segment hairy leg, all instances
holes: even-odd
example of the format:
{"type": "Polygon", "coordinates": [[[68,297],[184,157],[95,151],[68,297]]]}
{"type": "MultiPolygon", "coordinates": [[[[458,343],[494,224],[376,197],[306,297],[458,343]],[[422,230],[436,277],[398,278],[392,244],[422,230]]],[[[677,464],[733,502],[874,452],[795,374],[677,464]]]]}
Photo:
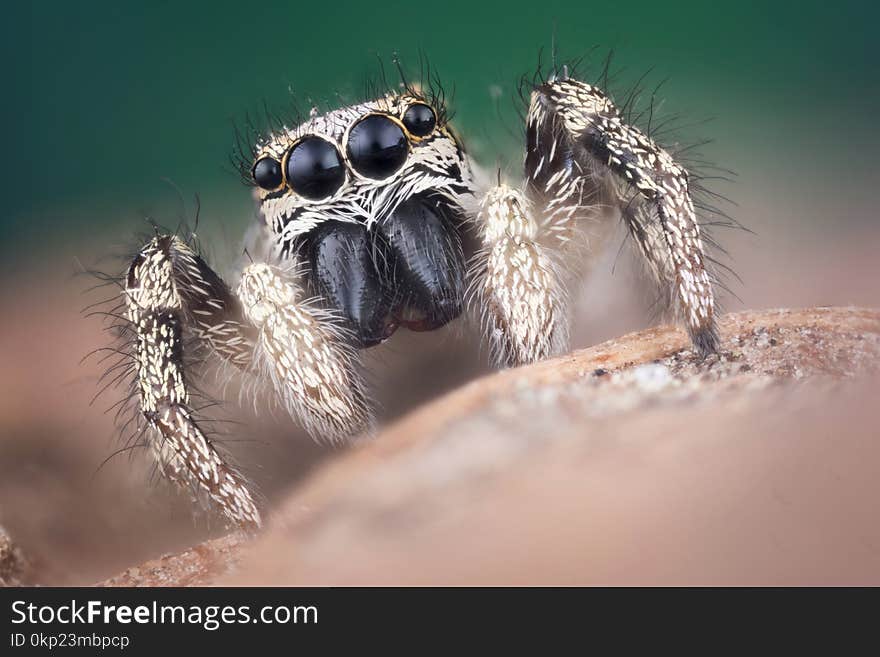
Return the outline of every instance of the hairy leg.
{"type": "Polygon", "coordinates": [[[259,527],[261,519],[247,480],[233,467],[204,432],[192,408],[184,361],[184,339],[191,335],[195,349],[204,344],[240,369],[268,376],[284,406],[315,439],[342,440],[371,425],[371,416],[353,350],[329,316],[301,301],[297,289],[280,270],[259,263],[244,269],[237,296],[185,242],[174,236],[157,236],[140,251],[129,268],[126,283],[127,312],[136,336],[135,353],[140,410],[146,421],[150,445],[163,474],[178,485],[189,488],[195,497],[213,504],[231,523],[246,528],[259,527]]]}
{"type": "Polygon", "coordinates": [[[551,80],[533,89],[527,121],[526,190],[533,203],[545,209],[551,230],[566,236],[585,211],[585,198],[601,205],[611,204],[619,209],[658,283],[665,286],[683,318],[693,343],[702,356],[718,350],[714,294],[711,279],[705,265],[704,247],[692,200],[687,172],[663,149],[639,129],[625,122],[619,111],[602,91],[591,85],[566,77],[551,80]]]}
{"type": "Polygon", "coordinates": [[[216,506],[231,523],[246,529],[257,528],[261,523],[260,514],[246,480],[223,456],[195,419],[184,369],[184,331],[186,326],[194,326],[194,331],[226,351],[234,359],[242,360],[247,349],[247,336],[235,332],[234,326],[242,326],[237,317],[237,305],[228,289],[216,275],[206,275],[207,266],[181,239],[171,236],[158,236],[149,242],[138,254],[129,268],[125,288],[129,319],[136,335],[135,354],[140,410],[147,422],[147,436],[161,472],[174,483],[190,490],[194,497],[216,506]]]}
{"type": "Polygon", "coordinates": [[[529,202],[521,192],[500,184],[484,197],[477,218],[483,248],[476,254],[471,269],[470,296],[482,313],[482,321],[490,346],[491,359],[499,366],[516,366],[541,360],[560,353],[566,348],[568,331],[565,288],[559,269],[550,256],[550,251],[538,241],[539,228],[533,216],[529,202]]]}

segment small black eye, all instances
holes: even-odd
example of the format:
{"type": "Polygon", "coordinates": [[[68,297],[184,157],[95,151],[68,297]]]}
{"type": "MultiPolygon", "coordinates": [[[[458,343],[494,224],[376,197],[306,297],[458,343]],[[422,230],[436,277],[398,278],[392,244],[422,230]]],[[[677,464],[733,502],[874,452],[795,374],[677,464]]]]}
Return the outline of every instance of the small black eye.
{"type": "Polygon", "coordinates": [[[411,134],[418,137],[422,137],[426,136],[432,132],[436,125],[436,117],[432,108],[427,105],[420,103],[415,103],[408,108],[402,119],[404,124],[411,134]]]}
{"type": "Polygon", "coordinates": [[[282,172],[280,163],[274,159],[269,157],[265,157],[258,160],[253,168],[253,178],[257,185],[266,190],[276,190],[282,183],[282,172]]]}
{"type": "Polygon", "coordinates": [[[341,187],[345,180],[345,169],[338,150],[329,142],[319,137],[309,136],[299,141],[289,153],[287,161],[287,180],[294,192],[308,199],[317,200],[329,197],[341,187]]]}
{"type": "Polygon", "coordinates": [[[349,132],[347,150],[349,158],[353,166],[360,174],[372,178],[386,178],[402,167],[408,155],[408,146],[406,137],[401,127],[387,116],[379,115],[369,115],[358,122],[349,132]]]}

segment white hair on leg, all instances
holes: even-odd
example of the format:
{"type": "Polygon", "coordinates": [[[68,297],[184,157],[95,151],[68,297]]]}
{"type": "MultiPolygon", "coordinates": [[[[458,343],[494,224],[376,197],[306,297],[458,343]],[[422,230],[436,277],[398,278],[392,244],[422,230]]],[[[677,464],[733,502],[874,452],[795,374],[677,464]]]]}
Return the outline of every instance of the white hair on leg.
{"type": "Polygon", "coordinates": [[[705,356],[718,350],[719,341],[715,320],[715,297],[690,188],[688,172],[671,155],[637,127],[628,124],[607,95],[596,87],[567,77],[550,79],[532,92],[527,129],[529,140],[526,161],[531,196],[551,204],[561,199],[561,206],[579,207],[580,201],[575,200],[573,172],[592,172],[590,184],[599,190],[610,190],[642,254],[646,256],[650,270],[660,283],[667,286],[698,352],[705,356]]]}
{"type": "MultiPolygon", "coordinates": [[[[184,372],[183,351],[183,329],[187,312],[179,288],[183,280],[182,264],[199,262],[193,251],[178,237],[157,236],[142,249],[129,269],[125,290],[128,315],[136,336],[134,349],[140,410],[147,422],[147,434],[151,450],[163,475],[176,484],[190,490],[194,497],[215,504],[230,522],[244,529],[258,528],[261,524],[260,514],[246,480],[224,457],[195,420],[184,372]]],[[[212,297],[210,288],[197,285],[189,292],[205,298],[212,297]]]]}
{"type": "Polygon", "coordinates": [[[490,346],[492,360],[499,366],[515,366],[530,363],[564,352],[568,343],[567,297],[560,269],[550,256],[550,251],[538,242],[538,227],[527,199],[521,192],[505,185],[499,185],[487,193],[476,216],[483,248],[477,255],[471,268],[472,279],[469,296],[478,307],[490,346]]]}
{"type": "Polygon", "coordinates": [[[259,263],[244,268],[238,290],[246,318],[260,329],[254,363],[273,383],[280,399],[289,412],[316,439],[341,441],[372,426],[372,415],[364,390],[355,350],[347,344],[345,335],[333,322],[328,313],[301,299],[300,292],[290,278],[277,267],[259,263]]]}

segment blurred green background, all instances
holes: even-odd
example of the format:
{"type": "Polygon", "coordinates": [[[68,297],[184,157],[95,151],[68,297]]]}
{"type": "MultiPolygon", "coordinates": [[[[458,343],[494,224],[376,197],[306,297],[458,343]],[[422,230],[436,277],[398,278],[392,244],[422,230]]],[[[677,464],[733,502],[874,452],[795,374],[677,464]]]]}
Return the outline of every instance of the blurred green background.
{"type": "Polygon", "coordinates": [[[562,58],[577,58],[594,46],[614,49],[625,80],[653,68],[649,81],[670,78],[663,89],[667,109],[697,119],[717,117],[693,135],[713,137],[708,157],[741,173],[733,197],[785,195],[827,202],[829,193],[856,204],[871,197],[878,181],[876,112],[880,105],[876,45],[877,11],[872,3],[766,3],[530,1],[501,2],[336,2],[42,2],[9,4],[4,10],[5,118],[3,245],[5,267],[24,265],[46,249],[101,251],[102,244],[143,229],[146,214],[172,225],[180,209],[178,192],[162,180],[169,178],[189,201],[196,192],[201,196],[204,225],[242,233],[253,213],[249,196],[227,163],[233,140],[233,124],[261,106],[284,107],[291,92],[299,99],[330,99],[338,92],[357,95],[380,57],[389,62],[394,52],[412,66],[422,50],[454,94],[459,129],[488,166],[500,162],[515,170],[519,155],[510,127],[517,127],[512,101],[518,77],[535,69],[541,47],[548,54],[554,37],[562,58]]]}

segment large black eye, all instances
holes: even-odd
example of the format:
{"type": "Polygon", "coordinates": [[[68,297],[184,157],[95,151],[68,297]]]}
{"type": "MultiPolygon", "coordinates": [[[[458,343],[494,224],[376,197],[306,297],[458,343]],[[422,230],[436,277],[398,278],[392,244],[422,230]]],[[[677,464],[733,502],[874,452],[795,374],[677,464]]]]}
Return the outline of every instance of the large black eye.
{"type": "Polygon", "coordinates": [[[280,163],[274,159],[269,157],[265,157],[258,160],[253,168],[253,178],[257,185],[264,189],[269,191],[277,189],[282,184],[282,172],[280,163]]]}
{"type": "Polygon", "coordinates": [[[287,161],[287,180],[294,192],[308,199],[317,200],[329,197],[341,187],[345,180],[345,169],[339,153],[335,146],[320,137],[308,136],[299,141],[289,153],[287,161]]]}
{"type": "Polygon", "coordinates": [[[401,127],[387,116],[379,115],[369,115],[353,126],[349,133],[347,150],[349,159],[356,170],[366,177],[382,179],[389,176],[403,166],[408,154],[408,146],[406,137],[401,127]]]}
{"type": "Polygon", "coordinates": [[[426,136],[432,132],[436,125],[436,117],[432,108],[427,105],[420,103],[415,103],[408,108],[403,117],[402,121],[411,134],[420,137],[426,136]]]}

